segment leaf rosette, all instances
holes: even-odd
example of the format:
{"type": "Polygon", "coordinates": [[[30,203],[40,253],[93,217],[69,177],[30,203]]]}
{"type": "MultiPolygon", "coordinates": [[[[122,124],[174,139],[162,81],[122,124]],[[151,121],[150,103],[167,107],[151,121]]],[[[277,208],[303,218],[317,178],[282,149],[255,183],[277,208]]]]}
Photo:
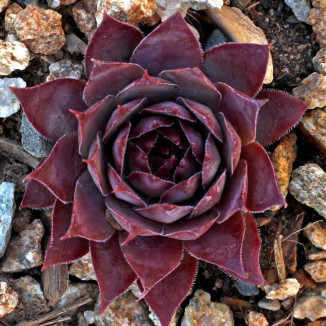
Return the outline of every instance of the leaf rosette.
{"type": "Polygon", "coordinates": [[[254,284],[264,284],[259,264],[260,236],[252,213],[263,211],[275,205],[285,205],[268,155],[263,147],[277,140],[298,122],[307,107],[299,100],[283,92],[260,90],[266,72],[269,53],[269,45],[231,43],[218,46],[202,54],[200,44],[181,16],[177,13],[161,24],[146,37],[135,27],[122,23],[106,15],[88,45],[85,60],[89,78],[87,82],[63,78],[25,89],[11,88],[20,101],[28,120],[43,137],[55,142],[55,146],[47,158],[25,178],[28,182],[21,207],[42,208],[54,205],[51,239],[43,267],[70,262],[83,256],[90,250],[95,271],[101,292],[102,310],[136,280],[142,290],[142,295],[164,326],[169,324],[171,317],[189,292],[195,278],[198,259],[217,265],[235,278],[254,284]]]}

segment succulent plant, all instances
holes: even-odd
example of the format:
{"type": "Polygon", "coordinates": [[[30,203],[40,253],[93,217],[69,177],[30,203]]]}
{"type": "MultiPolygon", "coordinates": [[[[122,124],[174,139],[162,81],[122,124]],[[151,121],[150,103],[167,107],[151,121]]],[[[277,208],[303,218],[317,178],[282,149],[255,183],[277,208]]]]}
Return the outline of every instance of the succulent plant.
{"type": "Polygon", "coordinates": [[[56,143],[48,157],[25,178],[28,182],[21,207],[42,208],[54,205],[51,239],[45,258],[43,269],[53,265],[70,262],[81,257],[90,251],[101,294],[101,312],[136,280],[142,291],[142,295],[164,326],[169,324],[171,317],[190,291],[195,278],[198,259],[218,266],[235,278],[254,284],[264,284],[259,264],[260,236],[252,213],[263,211],[275,205],[285,205],[268,155],[263,147],[278,139],[297,123],[306,109],[306,105],[299,100],[283,92],[260,90],[267,67],[269,52],[269,45],[231,43],[218,46],[202,54],[200,44],[179,13],[175,14],[155,29],[146,37],[136,28],[106,16],[89,43],[85,60],[89,78],[87,82],[63,78],[25,89],[11,88],[18,98],[29,121],[42,136],[56,143]]]}

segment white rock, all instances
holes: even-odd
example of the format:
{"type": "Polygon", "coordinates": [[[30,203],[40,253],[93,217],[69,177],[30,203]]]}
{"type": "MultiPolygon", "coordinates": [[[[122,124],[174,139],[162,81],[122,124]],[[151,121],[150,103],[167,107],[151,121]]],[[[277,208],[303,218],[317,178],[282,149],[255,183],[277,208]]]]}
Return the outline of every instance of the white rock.
{"type": "Polygon", "coordinates": [[[6,75],[10,74],[13,70],[23,70],[29,65],[30,57],[29,52],[27,48],[23,43],[15,41],[13,42],[8,42],[0,40],[0,75],[6,75]]]}
{"type": "Polygon", "coordinates": [[[11,115],[19,111],[20,107],[19,101],[18,100],[14,94],[12,93],[8,87],[9,86],[15,87],[22,88],[26,87],[26,83],[23,79],[19,78],[2,78],[4,79],[0,79],[0,117],[3,118],[9,117],[11,115]]]}

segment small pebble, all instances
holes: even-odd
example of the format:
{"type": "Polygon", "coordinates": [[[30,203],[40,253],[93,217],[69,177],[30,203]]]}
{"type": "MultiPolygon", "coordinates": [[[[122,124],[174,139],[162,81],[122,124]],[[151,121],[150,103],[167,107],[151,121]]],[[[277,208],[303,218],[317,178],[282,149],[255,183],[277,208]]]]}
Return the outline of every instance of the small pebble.
{"type": "Polygon", "coordinates": [[[4,254],[11,235],[11,231],[12,223],[16,205],[14,196],[15,184],[7,182],[3,182],[0,186],[0,256],[1,258],[4,254]]]}
{"type": "Polygon", "coordinates": [[[81,279],[82,280],[96,280],[96,278],[92,263],[92,261],[90,253],[89,253],[77,260],[72,263],[69,269],[69,273],[81,279]]]}
{"type": "Polygon", "coordinates": [[[277,300],[273,300],[265,298],[262,298],[258,303],[258,305],[260,308],[272,311],[277,311],[281,309],[281,305],[279,301],[277,300]]]}
{"type": "Polygon", "coordinates": [[[5,30],[11,33],[15,33],[14,23],[17,16],[19,12],[23,10],[23,9],[20,5],[16,3],[12,3],[6,11],[5,16],[5,30]]]}
{"type": "Polygon", "coordinates": [[[313,261],[309,262],[304,265],[304,269],[311,275],[312,279],[318,283],[319,282],[326,282],[326,260],[319,260],[317,261],[313,261]]]}
{"type": "Polygon", "coordinates": [[[16,307],[18,303],[18,294],[10,288],[6,282],[0,282],[0,318],[1,318],[13,311],[16,307]]]}
{"type": "Polygon", "coordinates": [[[326,26],[326,9],[322,8],[323,9],[316,8],[310,9],[310,13],[306,23],[312,25],[312,28],[316,35],[316,40],[321,46],[325,46],[326,44],[325,30],[326,26]]]}
{"type": "Polygon", "coordinates": [[[84,316],[88,323],[88,324],[92,325],[90,324],[94,324],[95,319],[95,315],[94,311],[86,310],[88,311],[84,311],[84,316]]]}
{"type": "Polygon", "coordinates": [[[326,0],[312,0],[312,6],[316,8],[326,8],[326,0]]]}
{"type": "Polygon", "coordinates": [[[310,8],[310,1],[306,0],[285,0],[285,2],[292,10],[298,20],[302,22],[306,22],[309,16],[310,8]]]}
{"type": "Polygon", "coordinates": [[[61,7],[62,6],[70,5],[75,3],[78,0],[47,0],[47,3],[49,7],[53,9],[57,9],[61,7]]]}
{"type": "Polygon", "coordinates": [[[218,29],[215,29],[207,39],[205,42],[205,50],[207,51],[216,46],[219,45],[230,42],[232,41],[225,35],[223,31],[217,28],[218,29]]]}
{"type": "Polygon", "coordinates": [[[71,33],[66,35],[66,42],[64,48],[67,51],[72,54],[82,54],[84,55],[86,51],[86,47],[87,47],[86,43],[84,42],[78,37],[73,33],[71,33]]]}
{"type": "Polygon", "coordinates": [[[305,286],[306,288],[315,289],[317,286],[316,282],[312,279],[310,275],[303,269],[298,269],[300,270],[297,270],[293,276],[293,277],[297,279],[300,284],[300,288],[301,288],[305,286]]]}
{"type": "Polygon", "coordinates": [[[72,60],[68,59],[63,59],[49,65],[49,69],[50,73],[47,78],[46,81],[50,81],[59,78],[70,78],[81,79],[83,72],[83,66],[81,63],[77,62],[72,62],[72,60]]]}
{"type": "Polygon", "coordinates": [[[311,250],[308,253],[308,259],[311,260],[315,260],[326,259],[326,250],[318,250],[315,248],[311,250]]]}
{"type": "Polygon", "coordinates": [[[266,298],[269,299],[274,299],[283,300],[289,297],[294,296],[299,292],[300,286],[299,282],[295,279],[294,278],[290,278],[283,281],[282,282],[264,286],[264,289],[266,293],[266,298]]]}
{"type": "Polygon", "coordinates": [[[326,223],[324,222],[320,222],[316,223],[309,223],[305,228],[303,233],[315,247],[319,248],[324,249],[326,250],[326,223]]]}
{"type": "Polygon", "coordinates": [[[31,210],[27,209],[28,208],[23,208],[23,209],[18,211],[15,216],[13,220],[13,224],[12,227],[15,232],[22,232],[27,226],[31,222],[32,214],[31,210]]]}
{"type": "Polygon", "coordinates": [[[0,0],[0,13],[3,12],[7,7],[8,9],[9,3],[10,5],[10,0],[0,0]]]}
{"type": "Polygon", "coordinates": [[[234,283],[235,286],[241,295],[246,296],[254,296],[259,294],[259,290],[258,286],[240,281],[241,280],[236,280],[234,283]]]}
{"type": "Polygon", "coordinates": [[[90,33],[96,26],[95,16],[92,14],[87,12],[83,2],[78,2],[73,8],[72,10],[74,19],[78,28],[79,28],[81,32],[86,33],[90,33]]]}
{"type": "Polygon", "coordinates": [[[268,326],[269,324],[265,316],[261,313],[253,311],[250,311],[249,315],[248,313],[248,326],[268,326]]]}
{"type": "Polygon", "coordinates": [[[322,47],[317,53],[315,57],[313,59],[313,64],[316,71],[321,74],[325,75],[326,73],[326,47],[322,47]]]}

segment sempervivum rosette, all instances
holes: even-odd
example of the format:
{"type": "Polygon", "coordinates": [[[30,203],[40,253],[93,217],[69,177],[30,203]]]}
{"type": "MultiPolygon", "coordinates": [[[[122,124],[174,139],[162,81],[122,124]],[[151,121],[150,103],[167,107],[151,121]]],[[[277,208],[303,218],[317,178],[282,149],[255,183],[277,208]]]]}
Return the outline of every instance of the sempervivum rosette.
{"type": "Polygon", "coordinates": [[[236,278],[254,284],[264,284],[259,265],[260,237],[254,220],[250,212],[261,212],[275,205],[284,205],[269,157],[263,147],[279,138],[298,122],[306,108],[302,102],[285,93],[273,91],[260,91],[267,66],[269,50],[268,45],[243,44],[227,44],[215,47],[203,54],[198,41],[179,13],[175,14],[144,38],[138,29],[106,16],[88,45],[86,56],[86,65],[89,76],[88,82],[71,79],[60,79],[25,89],[12,89],[19,99],[28,119],[41,135],[56,143],[48,158],[26,177],[28,183],[21,207],[42,208],[54,205],[52,233],[43,268],[72,261],[84,255],[90,250],[101,293],[102,310],[137,279],[143,291],[142,296],[157,315],[163,325],[168,325],[171,317],[188,293],[195,278],[198,259],[217,265],[236,278]]]}

